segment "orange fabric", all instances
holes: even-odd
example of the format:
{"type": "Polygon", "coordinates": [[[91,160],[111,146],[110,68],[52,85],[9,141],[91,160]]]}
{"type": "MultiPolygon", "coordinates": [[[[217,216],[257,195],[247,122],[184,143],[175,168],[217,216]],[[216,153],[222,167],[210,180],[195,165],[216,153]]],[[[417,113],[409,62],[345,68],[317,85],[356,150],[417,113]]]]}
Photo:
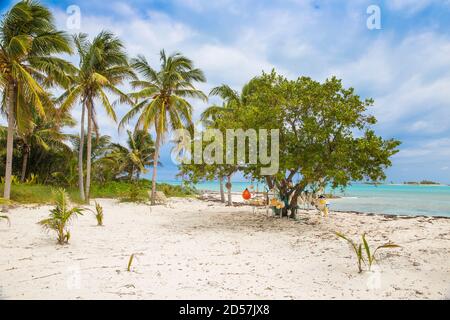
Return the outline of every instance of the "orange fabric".
{"type": "Polygon", "coordinates": [[[244,200],[248,200],[251,199],[251,194],[248,189],[245,189],[242,194],[242,196],[244,200]]]}

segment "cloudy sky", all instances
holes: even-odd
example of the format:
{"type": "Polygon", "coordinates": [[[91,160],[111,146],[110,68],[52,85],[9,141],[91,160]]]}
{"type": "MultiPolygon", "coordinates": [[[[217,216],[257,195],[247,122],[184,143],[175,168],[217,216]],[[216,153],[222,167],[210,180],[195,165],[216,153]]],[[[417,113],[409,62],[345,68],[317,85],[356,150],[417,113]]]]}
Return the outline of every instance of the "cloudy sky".
{"type": "MultiPolygon", "coordinates": [[[[383,1],[367,0],[293,0],[275,1],[253,0],[175,0],[171,1],[145,0],[75,0],[67,1],[43,0],[55,14],[59,27],[72,33],[83,32],[93,35],[104,29],[112,31],[122,38],[130,55],[144,54],[153,65],[157,67],[159,50],[164,48],[169,52],[179,51],[193,59],[198,67],[205,71],[209,83],[200,86],[206,93],[214,86],[226,83],[238,89],[252,77],[273,68],[291,78],[306,75],[322,81],[333,74],[343,79],[345,85],[354,87],[361,96],[375,98],[375,105],[371,111],[379,120],[376,131],[385,138],[394,137],[402,141],[401,151],[394,159],[394,165],[388,172],[388,180],[398,182],[413,180],[430,179],[450,184],[450,0],[389,0],[383,1]],[[381,30],[368,30],[367,25],[369,5],[377,5],[381,10],[381,30]],[[70,5],[77,5],[81,11],[80,30],[66,27],[71,15],[67,10],[70,5]]],[[[100,112],[101,132],[121,141],[125,140],[124,134],[118,134],[116,125],[100,112]]],[[[170,162],[169,147],[165,145],[162,160],[164,167],[161,171],[161,179],[171,179],[176,173],[176,166],[170,162]]],[[[196,116],[206,107],[203,103],[194,102],[196,116]]],[[[4,11],[13,2],[1,0],[0,10],[4,11]]],[[[119,116],[127,112],[127,106],[118,109],[119,116]]],[[[77,108],[73,113],[78,118],[80,112],[77,108]]]]}

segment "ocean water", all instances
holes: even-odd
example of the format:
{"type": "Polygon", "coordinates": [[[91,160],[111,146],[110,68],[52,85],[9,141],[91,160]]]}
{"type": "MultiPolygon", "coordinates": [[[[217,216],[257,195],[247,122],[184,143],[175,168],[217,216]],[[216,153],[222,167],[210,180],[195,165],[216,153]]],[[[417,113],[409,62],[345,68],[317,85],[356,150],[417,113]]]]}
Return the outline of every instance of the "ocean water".
{"type": "MultiPolygon", "coordinates": [[[[339,211],[353,211],[369,213],[377,213],[395,215],[410,215],[443,216],[450,217],[450,186],[430,186],[408,185],[383,185],[353,184],[343,191],[339,190],[325,190],[329,193],[332,193],[342,198],[330,200],[331,209],[339,211]]],[[[265,184],[254,184],[247,182],[233,182],[232,187],[232,191],[237,192],[241,192],[251,185],[263,192],[265,184]]],[[[196,185],[197,189],[202,190],[220,191],[218,182],[203,182],[196,185]]],[[[181,184],[181,181],[165,181],[166,183],[175,184],[181,184]]]]}

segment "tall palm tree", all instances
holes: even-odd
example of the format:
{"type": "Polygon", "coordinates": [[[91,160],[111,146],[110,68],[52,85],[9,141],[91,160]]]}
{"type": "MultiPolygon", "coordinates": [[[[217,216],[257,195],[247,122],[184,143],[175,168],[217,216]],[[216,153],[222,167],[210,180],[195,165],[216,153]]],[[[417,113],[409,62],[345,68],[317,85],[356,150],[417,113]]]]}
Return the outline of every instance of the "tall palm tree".
{"type": "Polygon", "coordinates": [[[51,12],[37,2],[30,0],[23,0],[14,5],[4,16],[0,24],[0,88],[2,92],[2,108],[7,115],[8,124],[4,198],[10,199],[13,153],[14,131],[18,123],[28,118],[31,113],[35,112],[45,117],[44,105],[51,102],[49,96],[43,87],[57,83],[67,85],[66,72],[71,71],[70,64],[63,60],[51,55],[61,53],[71,53],[70,41],[66,34],[56,30],[51,12]]]}
{"type": "Polygon", "coordinates": [[[136,179],[139,180],[140,174],[148,172],[147,171],[146,167],[153,165],[155,148],[153,139],[146,131],[138,130],[133,133],[131,131],[127,131],[128,136],[127,145],[126,147],[116,143],[111,145],[113,151],[106,157],[115,160],[119,165],[119,173],[126,172],[128,173],[129,180],[131,181],[136,173],[136,179]]]}
{"type": "Polygon", "coordinates": [[[74,37],[74,41],[80,58],[79,66],[73,80],[72,86],[60,98],[63,102],[62,108],[70,108],[79,100],[82,106],[79,157],[79,186],[81,199],[89,202],[91,171],[92,131],[94,130],[99,137],[94,101],[98,99],[108,115],[115,121],[117,120],[113,105],[108,98],[107,92],[119,97],[119,102],[125,102],[129,101],[127,95],[122,92],[118,87],[126,78],[133,78],[134,74],[131,67],[129,66],[123,43],[110,32],[103,31],[91,41],[88,40],[86,34],[81,34],[74,37]],[[84,124],[86,110],[87,112],[87,144],[86,185],[84,190],[83,155],[84,137],[85,131],[84,124]]]}
{"type": "Polygon", "coordinates": [[[134,116],[139,115],[136,125],[136,129],[141,129],[147,132],[150,127],[154,126],[156,132],[155,151],[153,165],[151,204],[155,204],[157,168],[161,145],[167,132],[171,129],[192,128],[192,107],[187,98],[197,98],[207,101],[206,95],[201,91],[195,88],[194,82],[205,82],[206,80],[203,73],[200,69],[194,68],[192,61],[179,53],[177,53],[167,56],[163,49],[160,54],[161,67],[159,71],[154,70],[142,55],[133,60],[133,67],[142,75],[143,80],[132,81],[132,87],[140,90],[130,94],[130,98],[138,100],[138,102],[124,117],[121,122],[119,127],[123,126],[131,120],[134,116]]]}

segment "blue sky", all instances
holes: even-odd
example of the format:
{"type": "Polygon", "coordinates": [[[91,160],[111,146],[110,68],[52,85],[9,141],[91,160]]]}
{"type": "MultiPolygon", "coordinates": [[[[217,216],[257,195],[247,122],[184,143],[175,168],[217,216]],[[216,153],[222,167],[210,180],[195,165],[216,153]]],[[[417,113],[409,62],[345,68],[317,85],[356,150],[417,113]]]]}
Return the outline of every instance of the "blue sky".
{"type": "MultiPolygon", "coordinates": [[[[394,157],[394,166],[388,170],[388,180],[398,182],[409,180],[430,179],[450,184],[450,0],[392,0],[388,1],[288,0],[283,1],[229,0],[117,1],[84,0],[58,1],[42,1],[51,7],[61,28],[66,29],[68,5],[78,5],[81,10],[81,29],[68,32],[84,32],[94,35],[104,28],[117,33],[124,41],[131,56],[142,53],[157,67],[159,49],[165,48],[169,52],[180,51],[194,60],[197,66],[205,71],[209,83],[200,86],[207,92],[214,86],[226,83],[238,89],[252,77],[273,68],[291,78],[306,74],[320,81],[334,75],[343,79],[345,85],[354,87],[361,96],[375,98],[375,105],[371,111],[379,120],[376,131],[386,138],[394,137],[402,141],[401,152],[394,157]],[[381,8],[381,30],[369,30],[366,26],[368,6],[374,4],[381,8]]],[[[161,179],[171,179],[177,171],[170,159],[169,148],[166,144],[162,157],[161,179]]],[[[118,135],[116,125],[105,118],[100,110],[101,132],[123,142],[126,135],[118,135]]],[[[207,106],[202,103],[194,102],[196,116],[207,106]]],[[[1,1],[1,11],[14,2],[1,1]]],[[[118,109],[119,116],[126,112],[127,106],[118,109]]],[[[79,116],[78,107],[73,114],[79,116]]]]}

